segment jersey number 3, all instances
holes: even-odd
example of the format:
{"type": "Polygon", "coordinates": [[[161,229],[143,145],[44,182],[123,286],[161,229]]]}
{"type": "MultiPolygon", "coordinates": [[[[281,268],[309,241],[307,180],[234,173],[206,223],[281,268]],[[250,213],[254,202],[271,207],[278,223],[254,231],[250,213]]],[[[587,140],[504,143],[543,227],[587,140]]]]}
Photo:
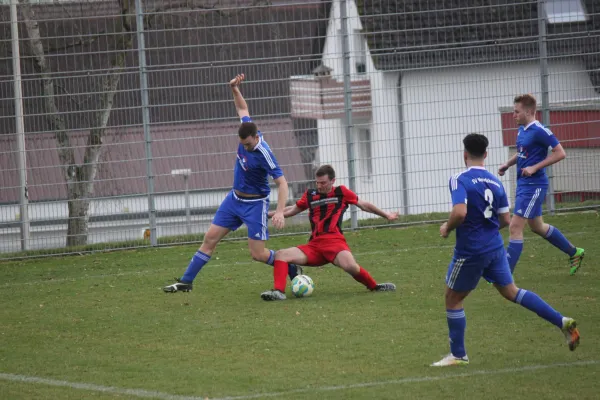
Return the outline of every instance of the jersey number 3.
{"type": "Polygon", "coordinates": [[[485,201],[489,204],[486,208],[484,212],[484,216],[487,220],[493,216],[493,208],[492,204],[494,198],[493,193],[490,189],[486,189],[484,193],[485,201]]]}

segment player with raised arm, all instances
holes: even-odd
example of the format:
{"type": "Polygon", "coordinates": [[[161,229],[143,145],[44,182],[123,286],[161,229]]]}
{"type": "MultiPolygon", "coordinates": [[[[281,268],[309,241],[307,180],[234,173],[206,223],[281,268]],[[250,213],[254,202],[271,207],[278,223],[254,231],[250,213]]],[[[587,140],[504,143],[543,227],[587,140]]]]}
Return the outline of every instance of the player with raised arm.
{"type": "Polygon", "coordinates": [[[449,266],[446,277],[445,301],[451,353],[431,366],[465,365],[469,363],[464,342],[466,322],[463,301],[476,286],[482,276],[492,282],[502,296],[534,312],[539,316],[561,329],[571,350],[575,350],[581,338],[574,319],[564,317],[533,292],[518,288],[513,282],[504,247],[503,239],[498,230],[510,224],[509,204],[503,185],[498,179],[484,168],[484,160],[487,156],[488,139],[482,134],[469,134],[464,139],[464,159],[467,169],[451,178],[449,184],[453,207],[448,221],[440,226],[440,235],[446,239],[452,231],[456,229],[456,244],[453,258],[449,266]]]}
{"type": "Polygon", "coordinates": [[[285,300],[286,273],[289,263],[293,263],[306,266],[320,266],[331,263],[341,268],[372,291],[394,291],[397,287],[392,283],[377,283],[366,270],[359,265],[354,258],[342,232],[343,214],[352,203],[362,210],[380,216],[390,221],[398,219],[398,212],[387,213],[370,203],[359,199],[356,194],[344,186],[335,186],[335,171],[331,165],[323,165],[316,172],[316,189],[308,189],[296,204],[285,208],[283,213],[284,217],[291,217],[303,211],[308,209],[312,232],[308,244],[276,251],[274,269],[274,289],[262,293],[261,298],[267,301],[274,300],[285,300]]]}
{"type": "Polygon", "coordinates": [[[542,216],[542,206],[549,183],[545,168],[560,161],[566,157],[564,149],[552,132],[535,119],[536,111],[536,98],[530,94],[515,96],[513,117],[519,126],[516,144],[518,152],[499,168],[498,174],[502,176],[513,165],[517,164],[517,183],[515,205],[509,229],[510,236],[507,254],[511,272],[513,272],[523,249],[523,233],[526,221],[531,230],[542,237],[569,256],[570,275],[575,274],[580,267],[585,254],[584,249],[573,246],[558,229],[544,222],[542,216]],[[553,149],[548,156],[548,148],[553,149]]]}
{"type": "MultiPolygon", "coordinates": [[[[267,224],[268,218],[270,188],[267,176],[271,176],[278,187],[278,203],[273,215],[273,225],[279,229],[284,227],[283,211],[288,197],[288,184],[276,159],[260,131],[250,118],[247,105],[238,87],[245,78],[244,74],[239,74],[229,82],[232,91],[237,113],[242,122],[238,130],[239,142],[234,170],[234,180],[233,187],[219,207],[199,249],[193,257],[183,276],[174,283],[163,288],[164,292],[192,291],[194,279],[210,258],[217,245],[229,232],[237,229],[244,223],[248,229],[248,246],[253,259],[270,265],[274,264],[275,252],[266,248],[265,243],[269,235],[267,224]]],[[[292,280],[297,274],[297,267],[292,264],[287,272],[292,280]]]]}

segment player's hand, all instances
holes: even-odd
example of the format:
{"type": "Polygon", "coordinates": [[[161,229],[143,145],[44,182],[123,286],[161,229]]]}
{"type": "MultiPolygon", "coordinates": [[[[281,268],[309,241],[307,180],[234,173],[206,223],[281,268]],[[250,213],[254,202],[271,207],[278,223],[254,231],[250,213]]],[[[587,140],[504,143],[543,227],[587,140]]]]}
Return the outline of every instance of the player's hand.
{"type": "Polygon", "coordinates": [[[450,235],[449,234],[447,227],[447,221],[440,226],[440,233],[441,237],[446,238],[450,235]]]}
{"type": "Polygon", "coordinates": [[[276,211],[269,211],[268,214],[268,218],[272,218],[274,216],[275,212],[276,211]]]}
{"type": "Polygon", "coordinates": [[[503,165],[502,164],[498,170],[498,175],[500,176],[504,176],[505,172],[507,171],[509,167],[504,164],[503,165]]]}
{"type": "Polygon", "coordinates": [[[245,78],[245,74],[241,73],[243,74],[238,74],[235,78],[230,81],[229,83],[232,89],[233,88],[238,87],[245,78]]]}
{"type": "Polygon", "coordinates": [[[522,176],[528,177],[531,176],[537,172],[537,170],[535,167],[531,166],[522,169],[522,176]]]}
{"type": "Polygon", "coordinates": [[[274,226],[278,229],[283,229],[284,225],[285,225],[285,221],[283,212],[275,212],[272,217],[272,221],[274,226]]]}
{"type": "Polygon", "coordinates": [[[397,220],[399,216],[399,213],[397,212],[387,213],[387,220],[390,221],[397,220]]]}

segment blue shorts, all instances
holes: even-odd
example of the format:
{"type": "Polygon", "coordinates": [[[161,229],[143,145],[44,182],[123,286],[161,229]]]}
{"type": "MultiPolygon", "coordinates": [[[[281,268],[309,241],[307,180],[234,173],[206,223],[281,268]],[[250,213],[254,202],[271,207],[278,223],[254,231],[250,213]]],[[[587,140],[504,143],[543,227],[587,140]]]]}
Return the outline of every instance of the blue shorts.
{"type": "Polygon", "coordinates": [[[267,240],[269,236],[268,229],[268,221],[269,197],[254,199],[243,199],[236,196],[232,190],[226,197],[219,207],[215,215],[212,223],[219,226],[235,231],[244,223],[248,229],[248,238],[256,240],[267,240]]]}
{"type": "Polygon", "coordinates": [[[512,275],[508,263],[505,249],[503,247],[497,250],[475,256],[465,257],[455,254],[448,268],[446,279],[446,283],[449,288],[459,292],[468,291],[475,289],[481,277],[500,286],[505,286],[513,282],[512,275]]]}
{"type": "Polygon", "coordinates": [[[527,219],[532,219],[542,215],[542,206],[544,202],[547,188],[545,187],[535,187],[521,186],[517,185],[515,204],[513,211],[514,214],[527,219]]]}

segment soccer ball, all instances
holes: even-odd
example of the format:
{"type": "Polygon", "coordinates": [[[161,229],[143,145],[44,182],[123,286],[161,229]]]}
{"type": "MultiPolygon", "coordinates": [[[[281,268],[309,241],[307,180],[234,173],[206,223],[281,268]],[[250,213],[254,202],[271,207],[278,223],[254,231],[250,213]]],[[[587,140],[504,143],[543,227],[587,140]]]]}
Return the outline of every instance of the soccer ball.
{"type": "Polygon", "coordinates": [[[311,295],[314,289],[314,284],[312,280],[309,276],[305,275],[297,275],[292,281],[292,291],[295,297],[307,297],[311,295]]]}

